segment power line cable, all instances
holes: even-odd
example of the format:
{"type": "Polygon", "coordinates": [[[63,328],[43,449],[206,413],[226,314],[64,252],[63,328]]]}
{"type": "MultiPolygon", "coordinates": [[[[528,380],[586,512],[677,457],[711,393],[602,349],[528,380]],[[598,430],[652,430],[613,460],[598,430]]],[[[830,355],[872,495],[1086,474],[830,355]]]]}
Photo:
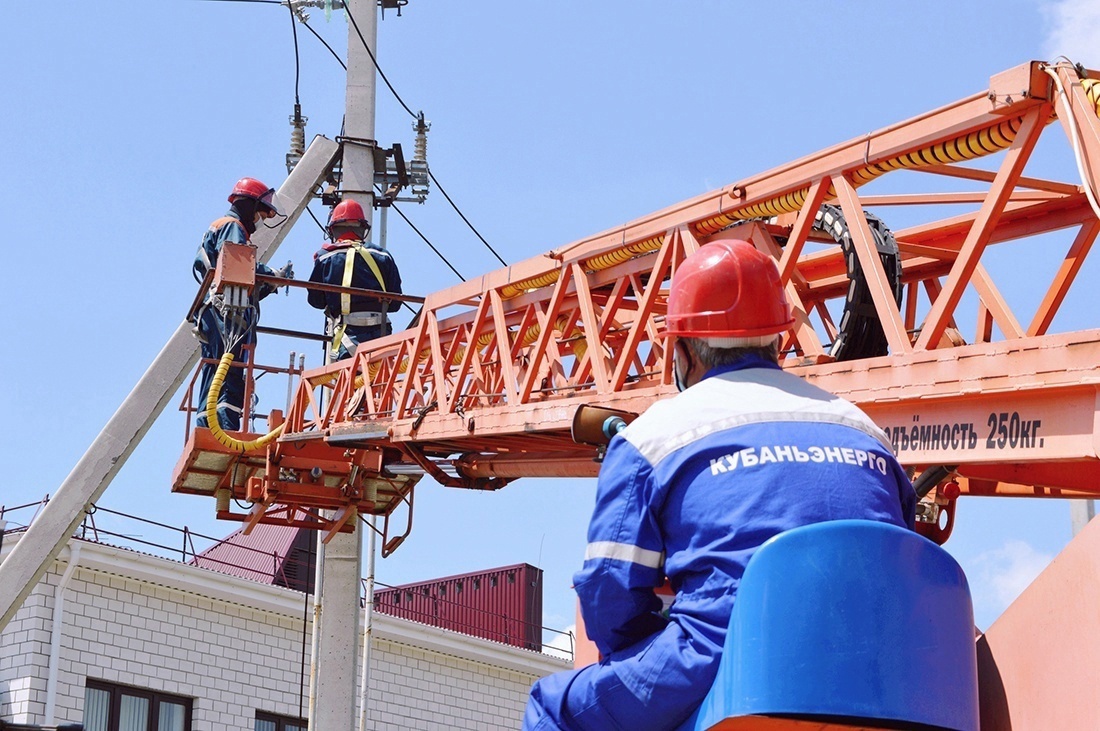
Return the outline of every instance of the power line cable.
{"type": "Polygon", "coordinates": [[[305,21],[301,21],[303,26],[304,26],[319,40],[332,55],[345,71],[347,70],[347,66],[343,60],[332,48],[318,32],[314,29],[305,21]]]}
{"type": "MultiPolygon", "coordinates": [[[[405,110],[415,119],[419,120],[420,116],[412,111],[397,92],[380,66],[360,30],[351,11],[345,3],[344,9],[362,44],[377,71],[393,95],[405,110]]],[[[506,262],[473,225],[450,197],[429,168],[428,173],[431,179],[436,185],[447,201],[463,221],[503,266],[509,266],[506,262]]],[[[346,65],[317,32],[307,24],[303,23],[329,50],[346,71],[346,65]]]]}
{"type": "Polygon", "coordinates": [[[458,271],[446,258],[409,219],[396,205],[391,204],[391,208],[401,216],[405,221],[420,237],[432,250],[463,282],[468,281],[458,271]]]}
{"type": "Polygon", "coordinates": [[[428,173],[430,178],[436,185],[447,201],[466,224],[503,266],[508,266],[507,263],[486,240],[466,217],[450,197],[434,175],[429,169],[428,173]]]}
{"type": "MultiPolygon", "coordinates": [[[[345,11],[375,68],[401,106],[415,119],[419,119],[419,115],[415,114],[399,95],[381,68],[369,46],[366,42],[350,9],[345,4],[345,11]]],[[[429,175],[453,209],[503,266],[507,266],[507,262],[500,256],[466,217],[429,169],[429,175]]],[[[393,208],[447,266],[465,283],[465,278],[412,222],[395,204],[393,208]]],[[[300,65],[294,10],[288,5],[290,11],[295,49],[295,104],[299,103],[300,65]]],[[[323,44],[346,71],[346,65],[326,41],[307,23],[303,21],[303,25],[323,44]]],[[[307,206],[306,211],[324,233],[326,229],[307,206]]],[[[269,2],[272,0],[255,0],[262,2],[269,2]]]]}
{"type": "Polygon", "coordinates": [[[316,216],[312,211],[307,204],[306,211],[314,221],[322,232],[324,234],[327,236],[328,232],[316,216]]]}
{"type": "Polygon", "coordinates": [[[363,46],[379,74],[393,95],[412,118],[418,119],[418,115],[407,105],[396,91],[380,67],[369,45],[363,36],[347,3],[345,3],[344,9],[356,32],[363,46]]]}
{"type": "Polygon", "coordinates": [[[300,105],[299,91],[300,81],[300,59],[298,41],[296,26],[296,19],[292,5],[289,3],[287,5],[292,27],[295,59],[295,83],[294,90],[295,106],[300,105]]]}

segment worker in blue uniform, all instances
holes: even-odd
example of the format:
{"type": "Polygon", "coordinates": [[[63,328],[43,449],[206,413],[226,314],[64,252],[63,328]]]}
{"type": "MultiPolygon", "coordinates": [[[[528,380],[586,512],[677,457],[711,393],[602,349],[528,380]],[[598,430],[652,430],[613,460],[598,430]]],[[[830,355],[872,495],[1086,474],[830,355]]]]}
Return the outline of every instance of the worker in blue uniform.
{"type": "MultiPolygon", "coordinates": [[[[236,183],[228,197],[231,206],[226,215],[214,221],[202,238],[193,266],[194,277],[201,283],[209,272],[215,269],[222,246],[226,243],[248,244],[260,221],[279,215],[274,190],[257,179],[245,177],[236,183]]],[[[208,427],[205,406],[218,361],[226,351],[225,332],[225,311],[221,299],[208,293],[196,316],[197,335],[201,342],[201,356],[206,361],[201,365],[199,402],[200,414],[195,425],[208,427]]],[[[230,367],[219,394],[217,411],[220,425],[226,431],[240,430],[245,390],[245,373],[243,368],[230,367]]],[[[258,300],[274,292],[275,288],[266,284],[258,284],[253,298],[254,312],[249,326],[241,339],[232,347],[236,360],[241,363],[242,349],[255,343],[255,326],[258,319],[258,300]]],[[[258,274],[294,277],[290,263],[276,271],[259,262],[255,268],[258,274]]]]}
{"type": "Polygon", "coordinates": [[[916,496],[884,433],[860,409],[779,368],[777,338],[794,324],[774,262],[745,241],[723,240],[699,247],[674,273],[669,296],[666,329],[679,395],[655,404],[611,440],[600,473],[583,568],[573,577],[586,632],[600,650],[600,662],[581,669],[549,676],[533,684],[523,729],[675,729],[688,719],[713,684],[741,575],[753,553],[769,538],[802,525],[838,519],[865,519],[913,527],[916,496]],[[676,597],[666,611],[654,590],[667,579],[676,597]]]}
{"type": "MultiPolygon", "coordinates": [[[[400,273],[391,253],[365,239],[371,227],[361,205],[353,200],[344,200],[335,206],[330,217],[328,228],[330,239],[314,256],[314,267],[308,281],[371,290],[394,294],[402,294],[400,273]]],[[[326,334],[330,337],[329,362],[351,357],[359,343],[393,333],[385,313],[399,310],[400,301],[381,299],[374,297],[309,290],[308,301],[311,306],[326,311],[326,334]]]]}

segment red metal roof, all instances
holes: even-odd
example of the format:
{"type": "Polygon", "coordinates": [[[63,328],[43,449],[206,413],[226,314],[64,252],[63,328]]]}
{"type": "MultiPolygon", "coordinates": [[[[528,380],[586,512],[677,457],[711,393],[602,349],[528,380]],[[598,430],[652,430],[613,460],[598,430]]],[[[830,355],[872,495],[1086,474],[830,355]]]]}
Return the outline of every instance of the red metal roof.
{"type": "Polygon", "coordinates": [[[242,530],[237,530],[215,545],[199,554],[189,562],[196,566],[263,583],[287,586],[301,590],[306,583],[312,581],[309,556],[310,542],[315,538],[313,531],[286,526],[259,524],[246,536],[242,530]]]}
{"type": "MultiPolygon", "coordinates": [[[[541,651],[542,621],[542,570],[525,563],[477,572],[456,575],[375,590],[376,611],[434,626],[537,651],[541,651]]],[[[285,586],[299,590],[312,590],[315,531],[277,525],[258,524],[248,536],[239,530],[191,559],[192,565],[263,583],[285,586]]]]}

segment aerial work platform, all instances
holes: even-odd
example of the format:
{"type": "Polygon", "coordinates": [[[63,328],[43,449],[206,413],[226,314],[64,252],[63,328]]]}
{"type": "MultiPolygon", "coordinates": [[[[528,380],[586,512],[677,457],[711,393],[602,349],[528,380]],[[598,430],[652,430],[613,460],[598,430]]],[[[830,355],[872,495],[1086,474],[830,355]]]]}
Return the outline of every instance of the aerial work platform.
{"type": "MultiPolygon", "coordinates": [[[[385,475],[381,450],[358,450],[354,460],[334,460],[329,446],[319,439],[297,441],[292,450],[274,457],[270,451],[240,452],[224,446],[208,428],[199,427],[192,431],[172,477],[172,492],[216,497],[218,518],[245,522],[245,533],[260,522],[321,530],[327,539],[336,533],[353,531],[358,516],[376,515],[385,518],[384,534],[391,515],[403,503],[411,510],[413,489],[420,475],[385,475]],[[234,511],[234,502],[248,504],[234,511]]],[[[263,435],[242,432],[233,434],[242,441],[250,441],[263,435]]],[[[277,424],[281,416],[276,410],[268,422],[277,424]]]]}

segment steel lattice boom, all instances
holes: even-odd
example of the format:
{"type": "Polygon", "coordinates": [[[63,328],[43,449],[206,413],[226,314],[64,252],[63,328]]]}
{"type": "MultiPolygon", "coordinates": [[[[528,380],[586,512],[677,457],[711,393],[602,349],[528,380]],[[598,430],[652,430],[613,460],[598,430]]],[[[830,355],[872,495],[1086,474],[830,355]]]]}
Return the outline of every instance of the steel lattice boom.
{"type": "MultiPolygon", "coordinates": [[[[573,442],[569,429],[580,406],[598,406],[636,414],[673,392],[671,355],[661,338],[669,278],[683,259],[700,246],[723,237],[747,239],[776,259],[797,322],[784,339],[785,367],[862,406],[890,434],[902,463],[919,471],[947,465],[929,498],[952,515],[956,494],[1083,496],[1100,494],[1097,418],[1100,330],[1050,333],[1051,325],[1100,228],[1091,193],[1100,181],[1100,122],[1096,86],[1071,66],[1031,62],[992,77],[988,91],[730,185],[618,227],[427,297],[415,327],[362,345],[353,358],[302,375],[282,435],[244,476],[219,481],[237,497],[255,501],[250,521],[287,520],[269,512],[287,504],[305,509],[343,507],[341,516],[320,526],[335,531],[357,511],[388,515],[412,494],[410,471],[424,471],[445,485],[491,490],[521,476],[592,476],[598,472],[597,447],[573,442]],[[985,249],[1063,229],[1077,232],[1033,314],[1007,298],[981,260],[985,249]],[[1084,185],[1023,176],[1038,138],[1060,127],[1079,159],[1084,185]],[[862,186],[901,170],[921,173],[908,181],[947,176],[976,183],[976,193],[865,194],[862,186]],[[928,212],[924,223],[891,233],[866,209],[906,205],[928,212]],[[836,344],[859,318],[872,325],[882,351],[843,355],[836,344]],[[978,299],[975,333],[962,334],[959,307],[968,288],[978,299]],[[972,212],[943,218],[948,204],[977,205],[972,212]],[[991,154],[998,165],[991,171],[965,162],[991,154]],[[311,486],[300,474],[318,464],[323,474],[311,486]]],[[[195,439],[176,473],[180,490],[197,455],[217,451],[195,439]]]]}

